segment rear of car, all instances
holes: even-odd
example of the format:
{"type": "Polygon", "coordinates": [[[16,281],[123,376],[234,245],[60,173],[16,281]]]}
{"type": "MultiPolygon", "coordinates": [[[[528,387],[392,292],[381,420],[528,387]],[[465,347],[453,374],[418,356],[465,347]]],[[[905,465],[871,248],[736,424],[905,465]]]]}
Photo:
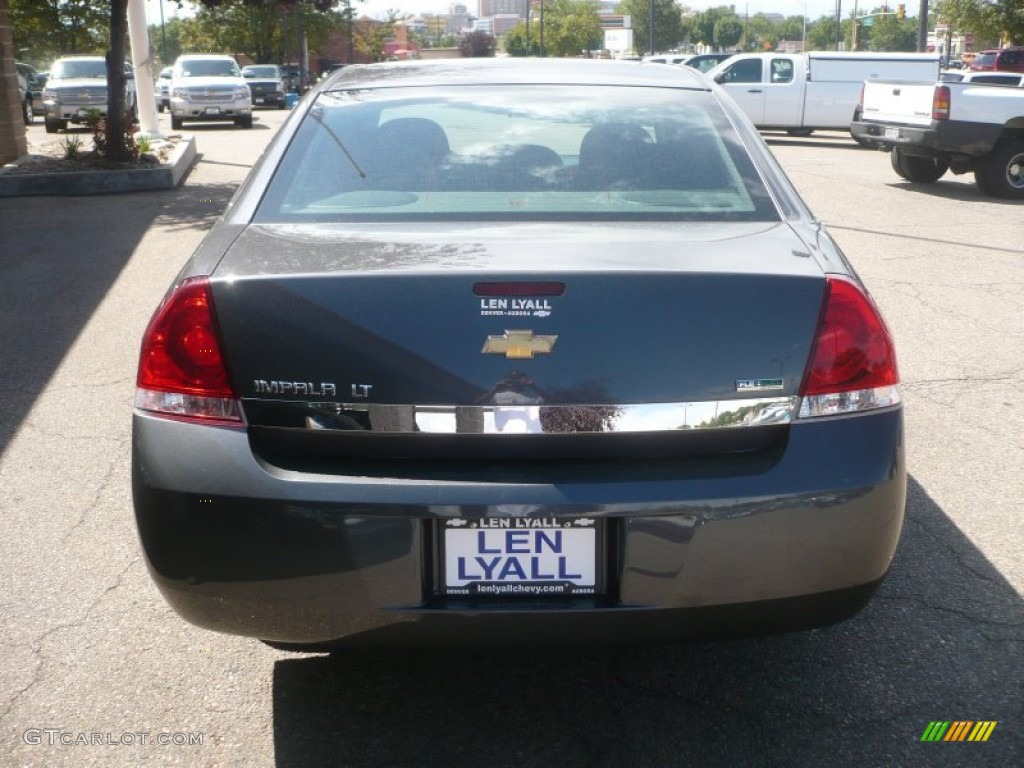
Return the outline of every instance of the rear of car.
{"type": "Polygon", "coordinates": [[[231,56],[212,54],[186,54],[176,60],[172,75],[170,104],[172,129],[179,130],[188,122],[229,121],[242,128],[251,128],[253,123],[251,92],[235,60],[231,56]]]}
{"type": "Polygon", "coordinates": [[[837,248],[804,207],[746,118],[701,75],[615,62],[471,61],[346,67],[298,107],[171,289],[143,337],[133,428],[133,495],[141,539],[153,579],[176,611],[200,626],[302,648],[328,644],[465,644],[626,642],[805,628],[849,617],[864,605],[889,567],[901,529],[905,489],[902,413],[893,345],[876,308],[837,248]]]}
{"type": "Polygon", "coordinates": [[[971,71],[1003,71],[1024,73],[1024,47],[1009,47],[1011,48],[985,50],[977,54],[969,66],[971,71]]]}

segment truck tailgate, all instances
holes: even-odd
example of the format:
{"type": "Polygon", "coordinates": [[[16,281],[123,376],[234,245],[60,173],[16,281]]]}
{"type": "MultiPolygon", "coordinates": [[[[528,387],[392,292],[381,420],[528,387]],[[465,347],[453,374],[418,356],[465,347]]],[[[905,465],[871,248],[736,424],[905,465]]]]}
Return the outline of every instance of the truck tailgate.
{"type": "Polygon", "coordinates": [[[864,84],[862,120],[926,126],[931,122],[935,82],[873,82],[869,81],[864,84]]]}

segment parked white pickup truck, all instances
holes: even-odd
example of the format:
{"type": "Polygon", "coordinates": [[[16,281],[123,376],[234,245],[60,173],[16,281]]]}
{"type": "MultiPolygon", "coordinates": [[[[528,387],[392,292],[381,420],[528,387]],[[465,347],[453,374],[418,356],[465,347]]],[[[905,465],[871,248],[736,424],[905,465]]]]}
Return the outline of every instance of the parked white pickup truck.
{"type": "Polygon", "coordinates": [[[889,151],[893,168],[901,177],[914,182],[935,182],[950,169],[957,174],[973,171],[979,190],[991,196],[1024,200],[1024,87],[960,82],[921,83],[875,82],[864,86],[861,118],[851,128],[855,137],[889,151]]]}
{"type": "Polygon", "coordinates": [[[855,115],[864,81],[877,79],[938,80],[940,57],[936,54],[850,52],[816,52],[803,54],[764,53],[735,55],[705,74],[723,87],[759,129],[786,129],[791,135],[809,135],[815,129],[849,129],[855,115]]]}

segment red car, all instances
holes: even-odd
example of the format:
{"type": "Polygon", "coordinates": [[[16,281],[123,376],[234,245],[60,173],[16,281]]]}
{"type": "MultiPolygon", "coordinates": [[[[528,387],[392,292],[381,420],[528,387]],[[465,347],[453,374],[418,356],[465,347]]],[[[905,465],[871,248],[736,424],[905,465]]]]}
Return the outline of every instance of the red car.
{"type": "Polygon", "coordinates": [[[986,50],[978,53],[970,65],[970,70],[1024,72],[1024,47],[1013,47],[1009,48],[986,50]]]}

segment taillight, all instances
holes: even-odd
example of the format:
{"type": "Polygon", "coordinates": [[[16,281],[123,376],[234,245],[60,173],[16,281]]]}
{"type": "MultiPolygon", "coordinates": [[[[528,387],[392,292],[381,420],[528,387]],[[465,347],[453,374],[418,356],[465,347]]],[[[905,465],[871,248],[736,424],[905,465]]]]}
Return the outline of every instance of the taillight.
{"type": "Polygon", "coordinates": [[[949,118],[951,101],[950,90],[948,86],[939,85],[934,88],[932,110],[932,120],[945,120],[949,118]]]}
{"type": "Polygon", "coordinates": [[[135,406],[141,410],[200,420],[236,423],[241,421],[235,392],[229,381],[217,329],[212,293],[208,277],[192,277],[177,285],[154,314],[144,335],[138,371],[135,406]]]}
{"type": "Polygon", "coordinates": [[[856,412],[895,405],[900,402],[898,369],[892,339],[877,309],[867,295],[854,282],[834,276],[827,279],[825,303],[817,328],[810,359],[801,390],[802,401],[799,416],[804,418],[856,412]]]}

